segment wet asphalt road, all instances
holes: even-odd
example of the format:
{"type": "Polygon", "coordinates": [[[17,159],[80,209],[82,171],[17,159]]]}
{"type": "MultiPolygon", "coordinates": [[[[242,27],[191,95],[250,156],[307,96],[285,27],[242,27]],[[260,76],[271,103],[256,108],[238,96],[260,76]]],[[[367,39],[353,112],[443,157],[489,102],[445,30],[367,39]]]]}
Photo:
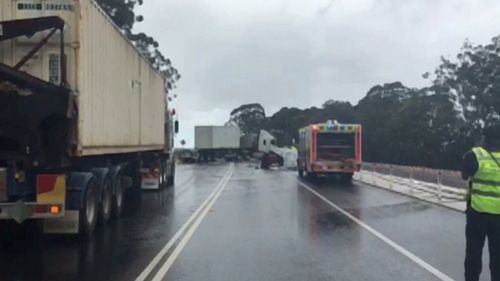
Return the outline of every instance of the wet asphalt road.
{"type": "MultiPolygon", "coordinates": [[[[146,267],[160,250],[192,215],[201,221],[197,228],[191,226],[193,236],[183,233],[180,239],[186,242],[183,249],[178,241],[148,276],[148,280],[169,260],[173,262],[163,280],[414,280],[439,280],[422,266],[411,260],[337,210],[299,183],[295,173],[279,171],[263,171],[246,164],[237,164],[232,175],[225,186],[218,185],[231,166],[226,164],[213,166],[183,165],[178,168],[175,187],[164,192],[128,193],[126,212],[123,218],[106,227],[100,227],[93,239],[78,239],[72,236],[37,236],[33,227],[27,226],[3,235],[0,246],[0,280],[134,280],[146,267]],[[205,215],[194,216],[196,209],[220,188],[220,195],[206,211],[205,215]]],[[[463,214],[358,183],[348,185],[329,180],[320,179],[306,184],[330,201],[403,248],[454,280],[462,280],[464,248],[464,234],[465,218],[463,214]]],[[[489,280],[489,274],[484,271],[482,280],[489,280]]],[[[483,265],[487,269],[487,254],[483,265]]]]}

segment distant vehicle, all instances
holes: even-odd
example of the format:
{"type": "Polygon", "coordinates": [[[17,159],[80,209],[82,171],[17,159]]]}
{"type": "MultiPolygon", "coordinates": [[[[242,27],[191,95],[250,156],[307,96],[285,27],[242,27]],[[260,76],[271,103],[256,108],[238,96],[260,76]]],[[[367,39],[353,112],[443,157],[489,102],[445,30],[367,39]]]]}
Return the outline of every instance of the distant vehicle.
{"type": "Polygon", "coordinates": [[[228,161],[236,161],[241,159],[245,160],[251,158],[256,158],[261,160],[261,169],[267,169],[272,166],[284,166],[286,163],[288,168],[296,168],[296,151],[291,149],[277,147],[275,136],[264,130],[260,130],[259,134],[253,133],[246,134],[242,136],[240,129],[235,126],[195,126],[195,147],[199,154],[201,162],[213,161],[216,159],[224,159],[228,161]],[[290,159],[294,161],[285,161],[290,159]]]}
{"type": "Polygon", "coordinates": [[[275,137],[270,133],[264,130],[260,130],[259,134],[250,134],[243,136],[241,141],[243,150],[246,154],[249,148],[260,160],[260,167],[263,169],[268,169],[272,166],[284,167],[288,169],[295,169],[296,165],[297,153],[295,149],[280,147],[277,146],[275,137]]]}
{"type": "Polygon", "coordinates": [[[239,155],[240,149],[240,137],[241,135],[240,128],[236,126],[195,126],[195,149],[199,152],[200,160],[205,162],[209,161],[213,161],[217,158],[229,158],[233,159],[235,154],[239,155]]]}
{"type": "Polygon", "coordinates": [[[261,130],[259,134],[257,147],[258,153],[262,154],[260,158],[261,162],[260,165],[261,169],[268,169],[272,166],[278,166],[280,167],[284,165],[284,158],[281,152],[281,148],[276,145],[276,141],[275,137],[265,130],[261,130]]]}
{"type": "Polygon", "coordinates": [[[112,22],[94,1],[69,1],[51,0],[22,3],[16,0],[1,0],[0,5],[0,121],[0,219],[22,222],[29,219],[43,219],[45,232],[55,233],[82,233],[91,236],[98,222],[104,226],[113,216],[119,218],[123,208],[123,194],[128,187],[159,189],[174,181],[175,167],[172,156],[174,130],[178,130],[178,124],[167,104],[164,78],[112,22]]]}
{"type": "Polygon", "coordinates": [[[174,153],[175,154],[175,158],[180,162],[186,164],[192,164],[197,162],[199,157],[199,156],[198,152],[194,149],[176,149],[174,153]]]}
{"type": "Polygon", "coordinates": [[[298,157],[298,172],[301,177],[305,174],[310,177],[314,177],[318,174],[334,174],[339,175],[344,181],[351,181],[354,173],[360,170],[361,164],[361,137],[362,129],[360,124],[341,124],[335,121],[329,121],[325,123],[312,124],[299,130],[298,157]]]}

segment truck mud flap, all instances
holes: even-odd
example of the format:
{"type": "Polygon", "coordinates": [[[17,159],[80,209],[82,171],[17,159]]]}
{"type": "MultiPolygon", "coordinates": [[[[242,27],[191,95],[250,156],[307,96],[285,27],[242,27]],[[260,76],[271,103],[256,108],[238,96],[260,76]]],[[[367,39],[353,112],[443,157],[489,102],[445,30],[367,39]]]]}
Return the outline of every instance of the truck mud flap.
{"type": "Polygon", "coordinates": [[[57,219],[48,219],[44,220],[43,227],[43,232],[46,234],[79,234],[79,211],[73,210],[71,211],[69,210],[65,212],[65,216],[61,218],[57,219]]]}

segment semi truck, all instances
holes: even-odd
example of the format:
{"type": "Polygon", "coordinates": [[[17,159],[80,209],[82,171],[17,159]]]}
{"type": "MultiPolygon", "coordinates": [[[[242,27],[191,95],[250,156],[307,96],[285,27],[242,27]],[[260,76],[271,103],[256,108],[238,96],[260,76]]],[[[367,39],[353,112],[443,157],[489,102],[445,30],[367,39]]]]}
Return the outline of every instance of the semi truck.
{"type": "Polygon", "coordinates": [[[158,72],[93,0],[1,0],[0,5],[0,220],[14,220],[21,224],[27,220],[41,220],[47,233],[80,233],[91,236],[97,224],[106,225],[112,217],[119,218],[124,207],[123,196],[127,188],[163,188],[174,181],[175,167],[172,157],[173,137],[179,126],[172,112],[168,107],[164,77],[158,72]]]}
{"type": "Polygon", "coordinates": [[[298,155],[297,163],[299,177],[305,176],[314,177],[319,174],[332,174],[340,176],[343,181],[351,181],[354,173],[360,170],[362,158],[362,146],[361,141],[362,127],[358,124],[341,124],[335,121],[328,121],[323,123],[309,125],[299,130],[298,155]]]}

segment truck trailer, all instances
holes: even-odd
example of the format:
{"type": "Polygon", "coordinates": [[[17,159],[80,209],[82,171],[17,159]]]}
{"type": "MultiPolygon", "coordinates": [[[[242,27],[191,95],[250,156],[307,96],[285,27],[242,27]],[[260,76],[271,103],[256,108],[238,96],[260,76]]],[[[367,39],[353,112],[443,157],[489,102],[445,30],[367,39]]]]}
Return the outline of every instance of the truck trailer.
{"type": "Polygon", "coordinates": [[[128,187],[162,188],[174,180],[175,166],[172,160],[173,136],[179,125],[168,108],[164,77],[158,72],[93,0],[1,0],[0,5],[0,219],[21,222],[33,219],[42,219],[46,232],[92,234],[98,222],[104,226],[112,217],[119,217],[123,208],[123,194],[128,187]]]}
{"type": "Polygon", "coordinates": [[[231,160],[239,155],[240,149],[240,142],[241,132],[239,127],[235,126],[195,126],[195,148],[199,154],[200,160],[205,161],[213,161],[217,158],[226,158],[231,160]]]}
{"type": "Polygon", "coordinates": [[[354,173],[360,170],[362,158],[361,134],[362,130],[360,124],[341,124],[335,121],[328,121],[323,123],[309,125],[299,130],[298,157],[297,163],[299,176],[303,176],[314,177],[319,174],[331,174],[338,175],[345,181],[351,181],[354,173]]]}

